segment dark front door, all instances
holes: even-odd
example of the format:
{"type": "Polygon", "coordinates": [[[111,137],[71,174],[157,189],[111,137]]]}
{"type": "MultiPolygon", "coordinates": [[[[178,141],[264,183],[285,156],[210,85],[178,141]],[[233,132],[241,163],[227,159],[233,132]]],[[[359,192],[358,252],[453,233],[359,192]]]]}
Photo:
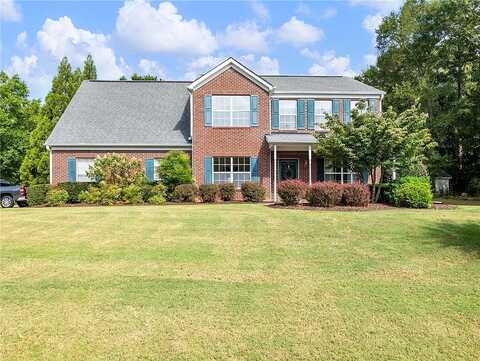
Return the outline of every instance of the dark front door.
{"type": "Polygon", "coordinates": [[[279,180],[281,181],[291,179],[297,179],[298,177],[298,160],[293,160],[289,159],[287,160],[279,160],[279,180]]]}

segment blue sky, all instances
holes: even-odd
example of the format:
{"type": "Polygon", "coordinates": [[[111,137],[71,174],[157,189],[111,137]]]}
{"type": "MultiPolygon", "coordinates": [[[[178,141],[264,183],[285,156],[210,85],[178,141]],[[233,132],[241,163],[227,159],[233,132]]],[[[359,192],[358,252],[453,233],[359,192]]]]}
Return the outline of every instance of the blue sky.
{"type": "Polygon", "coordinates": [[[32,96],[43,98],[49,90],[52,77],[61,58],[66,55],[74,66],[80,66],[88,53],[92,54],[96,63],[99,79],[117,79],[122,75],[153,73],[164,79],[193,79],[227,57],[233,56],[260,74],[355,75],[375,61],[374,32],[382,17],[400,6],[402,0],[379,0],[309,1],[195,1],[167,2],[140,0],[110,1],[34,1],[0,0],[1,38],[1,68],[10,74],[17,73],[30,85],[32,96]]]}

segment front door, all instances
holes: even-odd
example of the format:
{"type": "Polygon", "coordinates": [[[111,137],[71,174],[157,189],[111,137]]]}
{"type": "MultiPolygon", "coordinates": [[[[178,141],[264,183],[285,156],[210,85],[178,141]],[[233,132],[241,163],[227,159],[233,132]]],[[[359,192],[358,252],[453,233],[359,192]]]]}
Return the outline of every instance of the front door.
{"type": "Polygon", "coordinates": [[[298,160],[294,159],[282,159],[284,160],[279,160],[279,180],[282,181],[290,179],[297,179],[298,177],[298,160]]]}

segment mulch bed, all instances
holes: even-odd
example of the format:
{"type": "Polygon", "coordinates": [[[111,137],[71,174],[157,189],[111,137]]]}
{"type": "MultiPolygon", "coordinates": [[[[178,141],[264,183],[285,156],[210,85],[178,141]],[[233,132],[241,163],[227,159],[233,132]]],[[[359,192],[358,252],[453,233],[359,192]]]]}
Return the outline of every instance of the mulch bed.
{"type": "MultiPolygon", "coordinates": [[[[387,204],[377,203],[369,204],[368,207],[350,207],[346,206],[324,207],[315,207],[311,206],[307,203],[300,204],[295,206],[286,206],[280,202],[275,204],[268,204],[267,206],[271,208],[288,209],[308,210],[313,211],[339,211],[343,212],[358,211],[362,211],[364,212],[369,211],[390,210],[399,209],[399,208],[387,204]]],[[[431,209],[452,209],[457,208],[452,205],[442,204],[433,204],[431,209]]]]}

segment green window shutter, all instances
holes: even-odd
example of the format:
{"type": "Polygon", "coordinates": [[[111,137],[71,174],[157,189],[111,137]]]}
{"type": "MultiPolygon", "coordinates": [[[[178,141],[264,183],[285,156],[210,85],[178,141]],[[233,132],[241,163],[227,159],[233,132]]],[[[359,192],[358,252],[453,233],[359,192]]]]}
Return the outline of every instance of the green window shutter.
{"type": "Polygon", "coordinates": [[[209,95],[205,95],[204,98],[204,123],[205,127],[211,127],[212,125],[212,97],[209,95]]]}
{"type": "Polygon", "coordinates": [[[318,158],[317,161],[317,181],[319,181],[323,182],[325,178],[324,175],[324,158],[318,158]]]}
{"type": "Polygon", "coordinates": [[[378,112],[377,107],[377,99],[373,98],[369,98],[371,99],[368,99],[369,110],[374,113],[378,112]]]}
{"type": "Polygon", "coordinates": [[[213,158],[211,157],[206,156],[204,159],[204,184],[213,184],[213,158]]]}
{"type": "Polygon", "coordinates": [[[305,101],[302,99],[298,99],[297,102],[297,127],[298,129],[302,129],[305,128],[305,101]]]}
{"type": "Polygon", "coordinates": [[[333,116],[335,116],[339,117],[340,115],[340,100],[338,99],[333,99],[332,102],[332,110],[333,116]]]}
{"type": "Polygon", "coordinates": [[[315,109],[314,100],[315,99],[308,99],[307,102],[307,115],[308,129],[314,129],[315,125],[314,123],[315,113],[314,115],[315,112],[314,107],[315,109]]]}
{"type": "Polygon", "coordinates": [[[253,94],[250,98],[250,124],[253,128],[254,127],[258,126],[258,115],[259,101],[259,97],[253,94]]]}
{"type": "Polygon", "coordinates": [[[145,167],[146,169],[145,174],[149,181],[153,182],[155,178],[154,171],[155,173],[154,164],[154,159],[146,159],[145,162],[145,167]]]}
{"type": "Polygon", "coordinates": [[[272,129],[279,129],[279,100],[277,99],[272,99],[271,102],[271,117],[272,117],[271,121],[272,125],[272,129]]]}
{"type": "Polygon", "coordinates": [[[251,181],[254,182],[259,182],[260,179],[259,174],[259,170],[258,157],[250,157],[250,165],[251,181]]]}
{"type": "Polygon", "coordinates": [[[365,169],[362,173],[363,182],[366,184],[368,184],[368,176],[369,178],[368,170],[365,169]]]}
{"type": "Polygon", "coordinates": [[[69,182],[76,182],[76,159],[73,157],[69,157],[67,161],[68,163],[68,174],[69,182]]]}
{"type": "Polygon", "coordinates": [[[343,102],[343,119],[345,124],[351,123],[350,122],[351,120],[350,99],[344,99],[343,102]]]}

